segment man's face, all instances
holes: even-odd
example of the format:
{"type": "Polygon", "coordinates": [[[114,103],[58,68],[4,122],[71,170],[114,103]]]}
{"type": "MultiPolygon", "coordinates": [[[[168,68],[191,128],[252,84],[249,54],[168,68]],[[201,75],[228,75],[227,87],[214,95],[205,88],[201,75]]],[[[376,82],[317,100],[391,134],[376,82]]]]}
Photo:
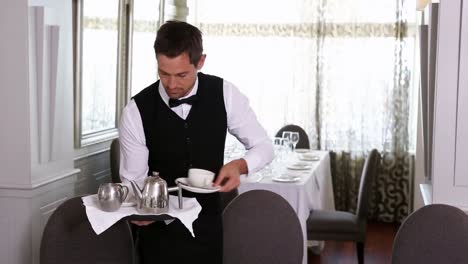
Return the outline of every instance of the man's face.
{"type": "Polygon", "coordinates": [[[197,73],[203,66],[206,55],[202,55],[202,56],[197,66],[191,64],[188,54],[184,52],[180,55],[176,57],[170,58],[162,54],[157,55],[158,67],[158,74],[166,92],[170,98],[177,99],[186,96],[191,90],[195,82],[197,77],[197,73]]]}

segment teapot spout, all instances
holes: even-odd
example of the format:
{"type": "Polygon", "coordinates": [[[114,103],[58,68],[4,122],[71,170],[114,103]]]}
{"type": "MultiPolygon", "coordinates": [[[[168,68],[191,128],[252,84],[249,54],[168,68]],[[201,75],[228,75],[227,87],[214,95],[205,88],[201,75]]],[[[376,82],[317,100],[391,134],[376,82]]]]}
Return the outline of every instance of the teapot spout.
{"type": "Polygon", "coordinates": [[[139,188],[138,184],[134,181],[130,181],[135,196],[138,200],[142,200],[142,193],[140,189],[139,188]]]}

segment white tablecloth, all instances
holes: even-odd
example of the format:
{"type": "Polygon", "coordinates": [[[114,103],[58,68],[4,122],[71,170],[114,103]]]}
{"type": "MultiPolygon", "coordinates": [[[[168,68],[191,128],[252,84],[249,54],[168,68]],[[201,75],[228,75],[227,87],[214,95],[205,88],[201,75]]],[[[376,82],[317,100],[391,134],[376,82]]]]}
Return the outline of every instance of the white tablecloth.
{"type": "MultiPolygon", "coordinates": [[[[118,210],[114,212],[108,212],[102,211],[99,207],[97,196],[96,194],[82,197],[82,201],[86,208],[86,213],[92,227],[96,234],[98,235],[103,232],[124,217],[132,215],[153,215],[151,214],[144,214],[137,212],[135,206],[125,207],[123,206],[118,210]]],[[[183,209],[179,209],[178,204],[178,197],[170,195],[169,204],[169,210],[166,214],[179,219],[194,236],[192,224],[198,217],[201,210],[201,206],[195,198],[183,198],[183,209]]]]}
{"type": "Polygon", "coordinates": [[[312,166],[310,170],[299,171],[286,169],[287,163],[295,162],[293,157],[283,165],[285,166],[276,173],[281,174],[292,174],[302,176],[299,182],[287,183],[273,182],[272,177],[280,175],[273,175],[264,170],[254,176],[250,176],[242,180],[241,184],[238,189],[240,193],[256,189],[270,190],[284,197],[290,204],[296,212],[300,221],[303,232],[304,242],[304,254],[303,263],[307,264],[307,236],[306,221],[312,209],[320,209],[333,210],[335,209],[332,184],[329,153],[326,151],[313,151],[313,155],[319,156],[321,160],[306,162],[312,166]],[[258,183],[257,181],[261,175],[261,179],[258,183]]]}

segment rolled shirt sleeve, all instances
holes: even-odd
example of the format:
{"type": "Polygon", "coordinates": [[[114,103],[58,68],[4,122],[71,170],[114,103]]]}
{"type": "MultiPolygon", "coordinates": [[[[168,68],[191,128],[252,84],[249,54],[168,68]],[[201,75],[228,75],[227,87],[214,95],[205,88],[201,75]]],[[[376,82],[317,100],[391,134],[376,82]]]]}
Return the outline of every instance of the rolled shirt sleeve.
{"type": "Polygon", "coordinates": [[[143,186],[143,182],[148,174],[148,162],[149,152],[147,148],[141,117],[137,106],[134,100],[131,100],[123,110],[119,128],[120,154],[120,168],[119,172],[122,182],[126,184],[131,180],[136,181],[141,186],[143,186]]]}

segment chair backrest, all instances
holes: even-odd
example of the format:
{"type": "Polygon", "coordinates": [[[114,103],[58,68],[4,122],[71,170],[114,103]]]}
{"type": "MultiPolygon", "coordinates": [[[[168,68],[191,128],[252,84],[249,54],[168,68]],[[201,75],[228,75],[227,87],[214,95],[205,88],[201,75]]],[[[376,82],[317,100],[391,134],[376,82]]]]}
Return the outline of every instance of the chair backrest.
{"type": "Polygon", "coordinates": [[[371,190],[372,185],[373,181],[377,174],[380,161],[380,156],[379,152],[375,149],[373,149],[366,158],[361,177],[358,195],[357,208],[356,213],[358,217],[358,220],[363,220],[367,218],[369,206],[371,190]]]}
{"type": "Polygon", "coordinates": [[[392,264],[415,263],[415,264],[422,263],[426,264],[445,263],[457,264],[460,263],[467,263],[468,227],[468,217],[466,213],[459,209],[450,205],[438,204],[431,204],[423,207],[410,214],[401,225],[396,235],[393,246],[392,259],[392,264]]]}
{"type": "Polygon", "coordinates": [[[129,224],[125,221],[120,221],[99,235],[95,234],[87,218],[84,205],[82,203],[81,197],[75,197],[66,201],[58,207],[50,217],[45,227],[42,238],[40,248],[40,264],[46,264],[105,263],[124,264],[133,263],[134,259],[134,248],[132,236],[129,224]]]}
{"type": "Polygon", "coordinates": [[[112,142],[110,146],[110,160],[111,178],[113,183],[120,183],[121,181],[119,173],[120,159],[120,143],[118,138],[112,140],[112,142]]]}
{"type": "Polygon", "coordinates": [[[290,124],[283,127],[277,132],[275,136],[278,137],[282,137],[283,132],[286,131],[298,132],[299,134],[299,141],[296,146],[296,148],[309,149],[310,149],[310,145],[308,136],[306,132],[299,126],[291,124],[290,124]]]}
{"type": "Polygon", "coordinates": [[[265,190],[253,190],[241,194],[234,199],[225,209],[223,213],[223,231],[224,235],[223,250],[223,264],[236,264],[240,263],[247,264],[267,263],[272,264],[278,263],[285,264],[297,264],[302,262],[304,242],[300,222],[294,210],[286,200],[278,194],[265,190]]]}

